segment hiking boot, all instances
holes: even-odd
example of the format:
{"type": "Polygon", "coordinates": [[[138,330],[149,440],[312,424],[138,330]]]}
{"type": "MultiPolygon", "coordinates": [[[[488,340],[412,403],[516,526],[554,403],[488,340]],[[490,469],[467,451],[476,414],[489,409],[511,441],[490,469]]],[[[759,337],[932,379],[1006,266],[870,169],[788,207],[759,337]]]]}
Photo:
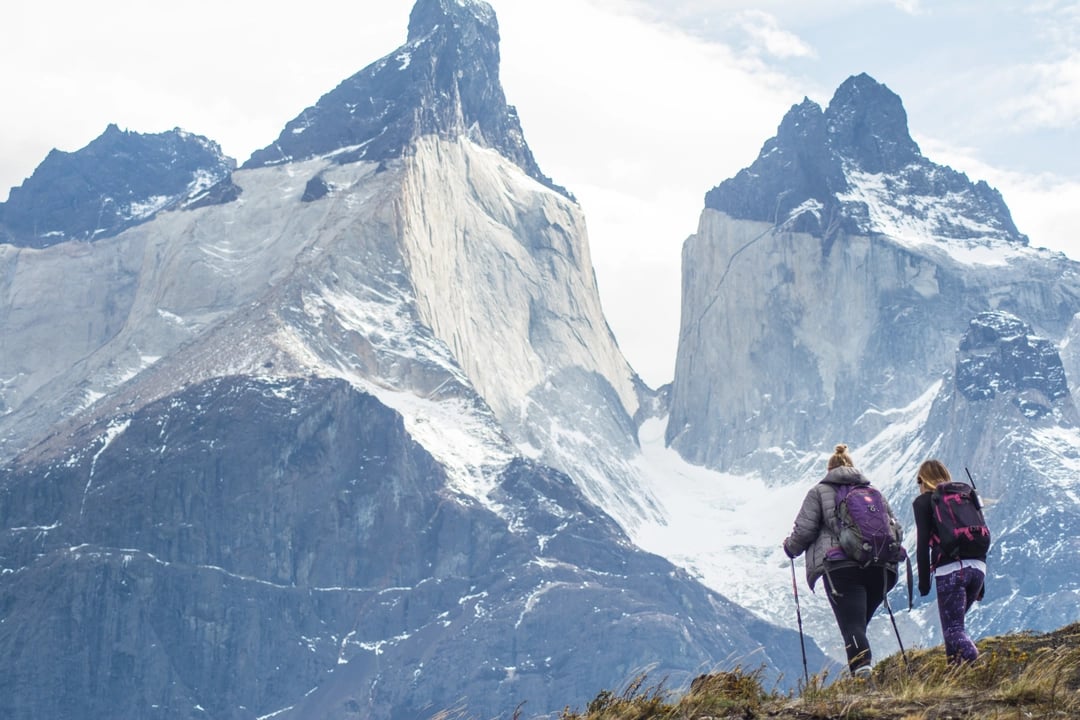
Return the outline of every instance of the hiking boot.
{"type": "Polygon", "coordinates": [[[868,685],[872,685],[872,668],[868,665],[864,665],[855,669],[852,674],[855,679],[863,682],[868,685]]]}

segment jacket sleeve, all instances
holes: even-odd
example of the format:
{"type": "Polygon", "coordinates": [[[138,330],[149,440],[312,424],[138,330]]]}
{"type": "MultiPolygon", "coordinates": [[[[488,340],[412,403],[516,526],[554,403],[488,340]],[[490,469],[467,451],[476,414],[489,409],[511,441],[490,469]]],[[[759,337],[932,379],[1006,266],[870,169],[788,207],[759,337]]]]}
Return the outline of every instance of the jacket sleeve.
{"type": "Polygon", "coordinates": [[[925,596],[930,593],[931,583],[931,570],[929,541],[932,530],[932,522],[930,502],[930,497],[928,493],[921,493],[912,504],[917,533],[916,556],[918,570],[919,596],[925,596]]]}
{"type": "Polygon", "coordinates": [[[807,494],[795,519],[792,532],[783,542],[784,550],[789,557],[793,558],[803,553],[817,538],[823,521],[823,513],[820,486],[815,486],[807,494]]]}

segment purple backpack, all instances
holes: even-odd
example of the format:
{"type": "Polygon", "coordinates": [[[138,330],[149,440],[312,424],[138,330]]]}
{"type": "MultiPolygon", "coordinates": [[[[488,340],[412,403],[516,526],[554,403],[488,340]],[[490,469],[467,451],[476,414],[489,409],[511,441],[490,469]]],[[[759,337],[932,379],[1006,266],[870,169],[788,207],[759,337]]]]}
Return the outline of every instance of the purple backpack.
{"type": "Polygon", "coordinates": [[[829,551],[825,557],[836,560],[844,557],[857,562],[864,567],[871,564],[898,563],[908,558],[902,543],[902,529],[893,523],[882,494],[875,488],[869,485],[838,485],[836,489],[836,511],[840,526],[840,546],[829,551]]]}

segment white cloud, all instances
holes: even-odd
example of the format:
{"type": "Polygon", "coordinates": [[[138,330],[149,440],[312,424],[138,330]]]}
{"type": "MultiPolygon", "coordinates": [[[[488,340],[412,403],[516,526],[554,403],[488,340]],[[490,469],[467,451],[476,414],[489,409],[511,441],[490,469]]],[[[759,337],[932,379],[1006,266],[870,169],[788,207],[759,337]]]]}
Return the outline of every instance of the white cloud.
{"type": "Polygon", "coordinates": [[[779,59],[798,58],[813,58],[816,54],[812,48],[794,34],[781,28],[776,16],[757,10],[748,10],[738,13],[736,22],[752,41],[752,46],[765,53],[779,59]]]}
{"type": "Polygon", "coordinates": [[[1080,123],[1080,3],[1075,0],[1047,0],[1027,4],[1023,17],[1031,23],[1037,50],[1034,56],[1012,64],[1010,83],[1012,92],[1005,104],[1011,122],[1022,128],[1072,128],[1080,123]]]}
{"type": "Polygon", "coordinates": [[[1025,79],[1026,92],[1008,104],[1011,117],[1019,127],[1063,128],[1076,126],[1080,121],[1080,51],[1073,51],[1069,56],[1057,61],[1029,65],[1016,72],[1025,79]]]}
{"type": "Polygon", "coordinates": [[[920,5],[920,0],[892,0],[892,4],[897,8],[903,12],[914,15],[922,12],[920,5]]]}
{"type": "Polygon", "coordinates": [[[1020,231],[1029,235],[1032,246],[1043,247],[1062,252],[1074,260],[1080,260],[1080,235],[1076,230],[1080,225],[1080,181],[1072,180],[1051,174],[1026,175],[1015,173],[997,172],[991,174],[997,178],[989,181],[1001,191],[1012,213],[1013,219],[1020,231]]]}

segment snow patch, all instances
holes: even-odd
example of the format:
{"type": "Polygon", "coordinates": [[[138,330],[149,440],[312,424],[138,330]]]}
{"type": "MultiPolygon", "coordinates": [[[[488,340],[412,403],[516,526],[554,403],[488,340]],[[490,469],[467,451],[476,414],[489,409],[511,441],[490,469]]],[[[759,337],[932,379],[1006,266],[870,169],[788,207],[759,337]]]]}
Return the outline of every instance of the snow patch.
{"type": "Polygon", "coordinates": [[[190,195],[198,195],[221,181],[222,177],[215,173],[204,168],[197,171],[188,187],[188,191],[190,195]]]}
{"type": "Polygon", "coordinates": [[[643,485],[657,501],[663,520],[641,523],[630,531],[634,542],[645,549],[663,556],[686,569],[705,584],[769,620],[775,621],[776,610],[767,613],[766,608],[775,607],[775,597],[791,582],[786,573],[787,561],[780,544],[790,531],[792,521],[811,482],[800,482],[772,488],[762,478],[730,475],[687,463],[677,452],[665,446],[664,435],[667,418],[646,420],[639,432],[642,453],[638,463],[643,485]]]}
{"type": "Polygon", "coordinates": [[[821,212],[824,207],[822,203],[816,199],[810,198],[789,212],[787,223],[792,223],[800,216],[805,213],[811,213],[819,222],[821,219],[821,212]]]}
{"type": "Polygon", "coordinates": [[[102,454],[112,443],[117,438],[127,429],[130,424],[130,418],[121,420],[115,420],[109,425],[101,439],[102,444],[98,451],[93,455],[83,496],[80,508],[80,518],[83,514],[87,497],[90,493],[93,482],[97,461],[102,454]]]}
{"type": "Polygon", "coordinates": [[[165,207],[172,199],[167,196],[151,196],[141,203],[131,203],[126,214],[127,219],[140,218],[145,217],[153,214],[165,207]]]}
{"type": "MultiPolygon", "coordinates": [[[[342,378],[358,389],[374,396],[385,405],[401,414],[407,432],[446,468],[450,488],[460,494],[473,499],[502,517],[509,517],[509,511],[488,496],[497,486],[499,476],[515,455],[512,448],[488,410],[467,399],[459,398],[436,399],[421,397],[409,391],[385,387],[362,375],[359,369],[347,363],[330,363],[321,358],[293,328],[282,328],[274,340],[318,376],[342,378]]],[[[311,309],[316,311],[322,302],[339,309],[343,318],[357,328],[378,326],[372,313],[381,314],[384,321],[394,323],[396,316],[390,309],[340,296],[324,295],[321,299],[311,298],[311,309]]],[[[406,345],[415,349],[417,345],[406,345]]]]}

